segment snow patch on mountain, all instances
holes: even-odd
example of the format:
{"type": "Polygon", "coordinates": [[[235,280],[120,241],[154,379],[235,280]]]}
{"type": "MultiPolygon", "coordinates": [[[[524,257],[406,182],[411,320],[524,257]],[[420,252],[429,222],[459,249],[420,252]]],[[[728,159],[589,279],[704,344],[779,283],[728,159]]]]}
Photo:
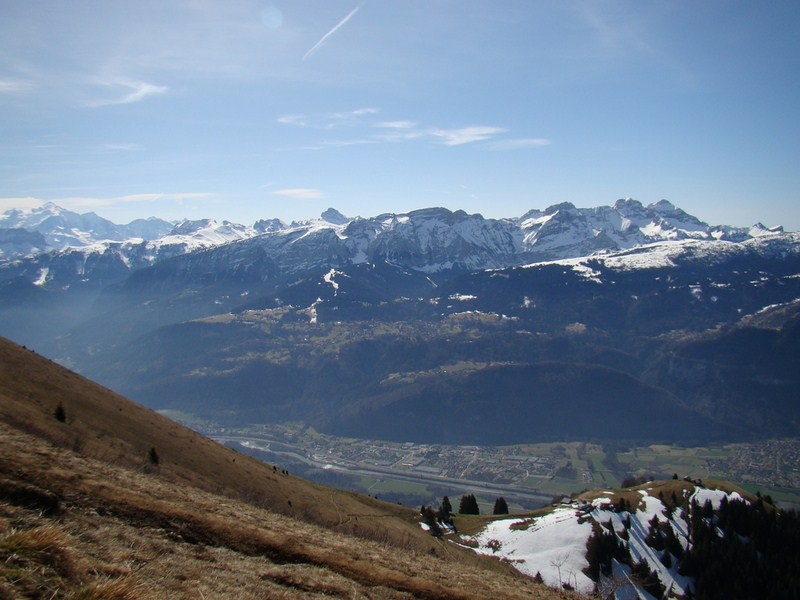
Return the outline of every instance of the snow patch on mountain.
{"type": "Polygon", "coordinates": [[[675,268],[679,263],[703,261],[709,264],[718,264],[734,256],[750,254],[785,256],[789,254],[800,254],[800,233],[775,233],[768,236],[762,236],[741,242],[685,239],[676,242],[662,241],[615,252],[609,252],[574,258],[566,258],[525,264],[524,269],[550,265],[559,265],[571,268],[589,279],[599,282],[601,273],[596,270],[598,266],[617,271],[630,271],[646,269],[675,268]]]}
{"type": "Polygon", "coordinates": [[[37,286],[42,286],[46,282],[49,272],[49,267],[45,267],[40,269],[38,277],[32,283],[37,286]]]}
{"type": "MultiPolygon", "coordinates": [[[[649,597],[631,574],[631,567],[614,560],[612,578],[601,575],[600,581],[595,582],[588,576],[587,543],[599,524],[604,532],[613,532],[629,552],[632,563],[644,563],[666,589],[665,597],[682,597],[693,587],[693,579],[679,574],[679,560],[675,557],[665,565],[663,561],[664,551],[657,550],[648,544],[653,521],[671,527],[676,539],[684,549],[689,548],[689,524],[685,510],[680,508],[671,511],[652,488],[639,489],[640,502],[628,510],[620,510],[610,497],[611,492],[604,492],[590,502],[573,501],[553,508],[551,512],[539,516],[496,520],[487,524],[484,529],[474,536],[462,536],[463,543],[477,552],[506,560],[522,573],[533,577],[539,574],[548,586],[560,588],[566,583],[582,594],[593,594],[596,583],[604,598],[615,592],[617,598],[649,597]]],[[[723,499],[743,501],[741,494],[697,486],[683,494],[687,504],[703,507],[708,500],[714,510],[719,510],[723,499]]]]}
{"type": "Polygon", "coordinates": [[[335,279],[336,276],[348,277],[345,273],[339,271],[332,269],[323,276],[323,280],[333,288],[334,292],[334,296],[338,295],[340,285],[335,279]]]}
{"type": "Polygon", "coordinates": [[[150,242],[147,246],[155,251],[165,246],[182,247],[187,252],[213,247],[249,238],[259,234],[254,228],[225,221],[220,223],[212,219],[194,220],[185,220],[179,223],[167,234],[157,240],[150,242]]]}

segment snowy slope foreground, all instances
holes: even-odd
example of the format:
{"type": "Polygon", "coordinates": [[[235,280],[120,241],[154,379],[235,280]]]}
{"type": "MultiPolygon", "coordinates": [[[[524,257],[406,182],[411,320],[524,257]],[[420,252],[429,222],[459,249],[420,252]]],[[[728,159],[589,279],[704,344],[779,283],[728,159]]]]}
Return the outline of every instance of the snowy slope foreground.
{"type": "Polygon", "coordinates": [[[604,492],[553,508],[551,512],[536,517],[503,519],[491,522],[478,535],[461,539],[477,552],[506,560],[521,572],[532,577],[540,576],[547,585],[554,587],[569,587],[585,594],[600,592],[602,598],[682,598],[695,592],[694,577],[687,575],[681,560],[700,539],[694,521],[703,519],[721,539],[725,534],[715,511],[732,504],[751,505],[739,493],[675,482],[645,485],[622,496],[611,492],[604,492]],[[590,577],[593,571],[587,550],[592,539],[601,537],[619,546],[619,555],[600,558],[606,565],[598,570],[595,578],[590,577]],[[661,593],[654,596],[652,591],[660,588],[661,593]]]}

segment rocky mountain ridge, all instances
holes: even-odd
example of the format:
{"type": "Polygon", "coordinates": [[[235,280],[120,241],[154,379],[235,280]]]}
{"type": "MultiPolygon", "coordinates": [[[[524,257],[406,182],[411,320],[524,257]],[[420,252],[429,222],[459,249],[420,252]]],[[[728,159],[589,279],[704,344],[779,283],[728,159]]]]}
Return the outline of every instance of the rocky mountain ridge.
{"type": "Polygon", "coordinates": [[[628,249],[659,241],[679,241],[684,239],[739,241],[782,232],[781,228],[768,229],[759,224],[748,229],[725,226],[710,226],[664,200],[645,206],[635,200],[618,200],[614,205],[587,209],[564,203],[529,212],[519,218],[493,219],[440,208],[427,208],[404,213],[350,219],[333,209],[326,210],[321,218],[287,225],[276,219],[259,221],[251,226],[205,219],[171,224],[153,219],[118,226],[91,213],[79,215],[50,204],[39,209],[6,211],[0,218],[1,280],[19,276],[43,286],[68,284],[60,270],[77,274],[83,282],[91,280],[96,265],[107,282],[111,270],[119,280],[131,272],[169,258],[211,248],[250,240],[250,246],[270,256],[283,270],[298,271],[309,268],[315,262],[338,266],[384,262],[425,273],[501,268],[540,261],[570,258],[628,249]],[[85,265],[76,271],[75,262],[85,265]]]}
{"type": "Polygon", "coordinates": [[[19,258],[35,253],[84,247],[103,242],[122,242],[134,239],[157,239],[168,233],[173,228],[170,223],[157,218],[137,219],[125,225],[118,225],[91,212],[80,214],[64,209],[49,201],[40,207],[25,209],[12,209],[0,214],[0,230],[25,231],[31,234],[40,234],[44,241],[41,245],[37,245],[33,252],[24,253],[19,251],[15,252],[0,242],[3,258],[19,258]]]}

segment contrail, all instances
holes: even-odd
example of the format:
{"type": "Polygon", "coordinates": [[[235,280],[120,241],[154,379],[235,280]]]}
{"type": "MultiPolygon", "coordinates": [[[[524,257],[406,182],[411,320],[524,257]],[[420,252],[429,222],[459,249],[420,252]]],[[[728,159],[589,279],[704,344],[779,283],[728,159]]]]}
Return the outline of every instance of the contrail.
{"type": "Polygon", "coordinates": [[[344,25],[359,11],[363,4],[360,4],[349,13],[338,23],[331,29],[309,50],[305,54],[302,60],[304,61],[314,54],[328,39],[331,36],[344,25]]]}

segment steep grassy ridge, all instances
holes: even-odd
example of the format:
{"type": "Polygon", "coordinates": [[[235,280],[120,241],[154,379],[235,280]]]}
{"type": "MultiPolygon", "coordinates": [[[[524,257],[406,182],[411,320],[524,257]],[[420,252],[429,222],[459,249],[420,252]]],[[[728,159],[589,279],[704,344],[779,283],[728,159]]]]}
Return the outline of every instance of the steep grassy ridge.
{"type": "Polygon", "coordinates": [[[311,484],[223,447],[17,346],[0,340],[0,597],[81,598],[237,598],[310,597],[405,598],[566,597],[522,578],[497,562],[484,560],[421,531],[413,510],[362,496],[311,484]],[[147,460],[150,448],[157,449],[158,466],[147,460]],[[66,419],[61,423],[53,413],[61,404],[66,419]]]}

